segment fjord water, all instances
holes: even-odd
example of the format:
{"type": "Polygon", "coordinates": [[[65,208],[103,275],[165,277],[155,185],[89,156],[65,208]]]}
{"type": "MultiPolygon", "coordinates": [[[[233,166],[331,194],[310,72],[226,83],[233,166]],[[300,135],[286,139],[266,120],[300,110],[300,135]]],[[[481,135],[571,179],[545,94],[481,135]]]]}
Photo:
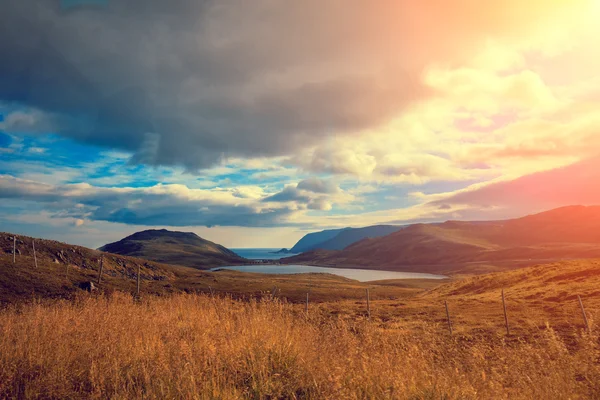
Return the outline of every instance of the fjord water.
{"type": "MultiPolygon", "coordinates": [[[[369,281],[395,279],[443,279],[447,276],[422,273],[404,272],[342,268],[333,268],[303,265],[264,265],[253,265],[231,266],[217,267],[210,270],[228,269],[244,272],[272,274],[324,273],[328,273],[363,282],[369,281]]],[[[276,260],[294,255],[293,253],[275,253],[281,249],[275,248],[236,248],[238,249],[230,249],[242,257],[253,260],[276,260]]]]}
{"type": "Polygon", "coordinates": [[[443,279],[448,278],[445,276],[421,273],[375,270],[354,269],[346,268],[333,268],[302,265],[243,265],[241,266],[218,267],[211,269],[213,271],[221,269],[226,269],[247,272],[271,274],[288,274],[311,273],[328,273],[363,282],[370,281],[396,279],[443,279]]]}
{"type": "Polygon", "coordinates": [[[249,259],[273,260],[277,260],[284,257],[289,257],[297,254],[295,253],[282,253],[274,254],[281,249],[279,248],[239,248],[235,249],[230,249],[240,256],[249,259]]]}

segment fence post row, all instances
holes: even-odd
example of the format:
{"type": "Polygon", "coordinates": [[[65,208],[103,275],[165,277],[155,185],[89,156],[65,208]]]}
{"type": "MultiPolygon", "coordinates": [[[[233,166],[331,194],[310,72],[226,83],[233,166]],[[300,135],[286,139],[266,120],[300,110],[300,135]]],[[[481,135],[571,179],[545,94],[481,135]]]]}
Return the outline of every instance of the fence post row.
{"type": "MultiPolygon", "coordinates": [[[[507,311],[506,300],[504,289],[501,289],[501,295],[506,331],[506,335],[510,335],[510,328],[507,311]]],[[[591,334],[591,329],[583,303],[580,295],[577,295],[578,302],[580,307],[586,331],[591,334]]],[[[448,302],[444,300],[448,329],[451,336],[453,333],[452,322],[449,311],[448,302]]],[[[370,321],[371,318],[370,295],[369,288],[365,289],[366,295],[367,317],[370,321]]],[[[141,265],[138,265],[136,295],[139,300],[140,295],[141,275],[141,265]]],[[[101,284],[104,264],[104,254],[101,254],[100,265],[98,276],[98,284],[101,284]]],[[[35,246],[35,240],[32,240],[33,253],[35,268],[38,268],[37,258],[37,254],[35,246]]],[[[16,264],[16,235],[13,235],[13,264],[16,264]]],[[[305,308],[305,312],[308,316],[309,308],[309,292],[306,293],[305,308]]],[[[273,300],[275,298],[278,290],[277,286],[274,286],[271,291],[273,300]]],[[[68,279],[69,266],[68,261],[65,266],[65,278],[68,279]]],[[[214,298],[214,291],[212,287],[208,286],[212,298],[214,298]]]]}

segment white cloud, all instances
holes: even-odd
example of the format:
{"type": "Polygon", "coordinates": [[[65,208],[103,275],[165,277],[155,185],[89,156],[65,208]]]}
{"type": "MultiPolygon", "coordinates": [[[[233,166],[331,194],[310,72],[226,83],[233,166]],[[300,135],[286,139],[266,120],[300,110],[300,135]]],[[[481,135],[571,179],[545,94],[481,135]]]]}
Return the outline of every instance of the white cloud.
{"type": "Polygon", "coordinates": [[[15,199],[43,203],[48,210],[54,210],[55,214],[75,218],[75,226],[80,226],[87,220],[118,222],[135,225],[208,226],[281,226],[298,224],[291,221],[291,217],[304,210],[330,210],[333,203],[343,204],[352,201],[353,197],[345,193],[336,186],[334,191],[329,183],[321,181],[321,185],[314,186],[317,181],[313,180],[306,181],[311,190],[298,189],[297,185],[289,186],[279,193],[269,194],[264,192],[262,188],[254,186],[239,187],[234,189],[192,189],[180,184],[163,184],[142,188],[111,188],[95,187],[86,183],[54,185],[21,179],[6,175],[0,175],[0,198],[15,199]],[[314,192],[320,188],[326,188],[326,192],[314,192]]]}

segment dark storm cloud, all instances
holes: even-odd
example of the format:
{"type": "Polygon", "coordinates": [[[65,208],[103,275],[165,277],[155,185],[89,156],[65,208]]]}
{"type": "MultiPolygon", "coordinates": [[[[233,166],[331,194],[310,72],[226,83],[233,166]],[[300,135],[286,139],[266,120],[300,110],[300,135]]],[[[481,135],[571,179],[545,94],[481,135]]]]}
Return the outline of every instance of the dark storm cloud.
{"type": "Polygon", "coordinates": [[[127,150],[134,154],[132,162],[156,165],[183,165],[192,170],[209,166],[225,157],[289,154],[299,147],[313,145],[326,135],[353,132],[385,122],[407,103],[425,92],[413,75],[391,67],[396,61],[375,61],[391,53],[386,32],[379,33],[377,22],[365,17],[359,8],[336,2],[326,6],[315,0],[299,3],[256,1],[148,0],[108,1],[106,7],[61,8],[57,0],[21,0],[3,3],[0,15],[0,55],[0,100],[36,108],[46,113],[57,133],[83,142],[127,150]]]}

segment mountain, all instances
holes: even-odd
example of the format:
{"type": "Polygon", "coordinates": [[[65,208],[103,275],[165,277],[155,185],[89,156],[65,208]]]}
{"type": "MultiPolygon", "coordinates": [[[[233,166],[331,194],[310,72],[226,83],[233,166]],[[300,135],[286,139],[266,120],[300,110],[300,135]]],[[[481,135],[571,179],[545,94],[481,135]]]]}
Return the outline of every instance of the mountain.
{"type": "Polygon", "coordinates": [[[290,253],[299,253],[318,249],[325,250],[341,250],[354,243],[366,238],[374,238],[387,235],[397,231],[403,228],[402,226],[384,225],[377,225],[360,228],[348,228],[329,230],[308,234],[301,239],[290,251],[290,253]]]}
{"type": "Polygon", "coordinates": [[[301,238],[290,250],[291,253],[300,253],[312,250],[316,248],[316,246],[333,238],[337,235],[342,231],[349,228],[345,228],[339,229],[326,230],[318,232],[310,233],[301,238]]]}
{"type": "Polygon", "coordinates": [[[600,257],[600,207],[570,206],[516,219],[503,221],[475,222],[448,221],[441,224],[415,224],[384,237],[361,240],[340,251],[316,250],[296,256],[282,259],[282,262],[337,266],[346,266],[444,273],[475,272],[480,265],[511,266],[530,264],[535,261],[600,257]]]}
{"type": "Polygon", "coordinates": [[[372,226],[360,228],[348,228],[341,231],[334,237],[317,245],[316,248],[326,250],[342,250],[352,244],[364,239],[381,237],[396,232],[404,227],[400,226],[386,225],[378,225],[376,226],[372,226]]]}
{"type": "Polygon", "coordinates": [[[287,254],[292,253],[287,248],[283,248],[277,251],[269,252],[272,254],[287,254]]]}
{"type": "Polygon", "coordinates": [[[218,266],[242,264],[248,261],[232,251],[220,245],[204,239],[193,233],[170,231],[163,229],[161,230],[148,230],[135,233],[119,241],[102,246],[99,250],[116,254],[131,256],[168,264],[179,265],[203,269],[207,269],[218,266]]]}

